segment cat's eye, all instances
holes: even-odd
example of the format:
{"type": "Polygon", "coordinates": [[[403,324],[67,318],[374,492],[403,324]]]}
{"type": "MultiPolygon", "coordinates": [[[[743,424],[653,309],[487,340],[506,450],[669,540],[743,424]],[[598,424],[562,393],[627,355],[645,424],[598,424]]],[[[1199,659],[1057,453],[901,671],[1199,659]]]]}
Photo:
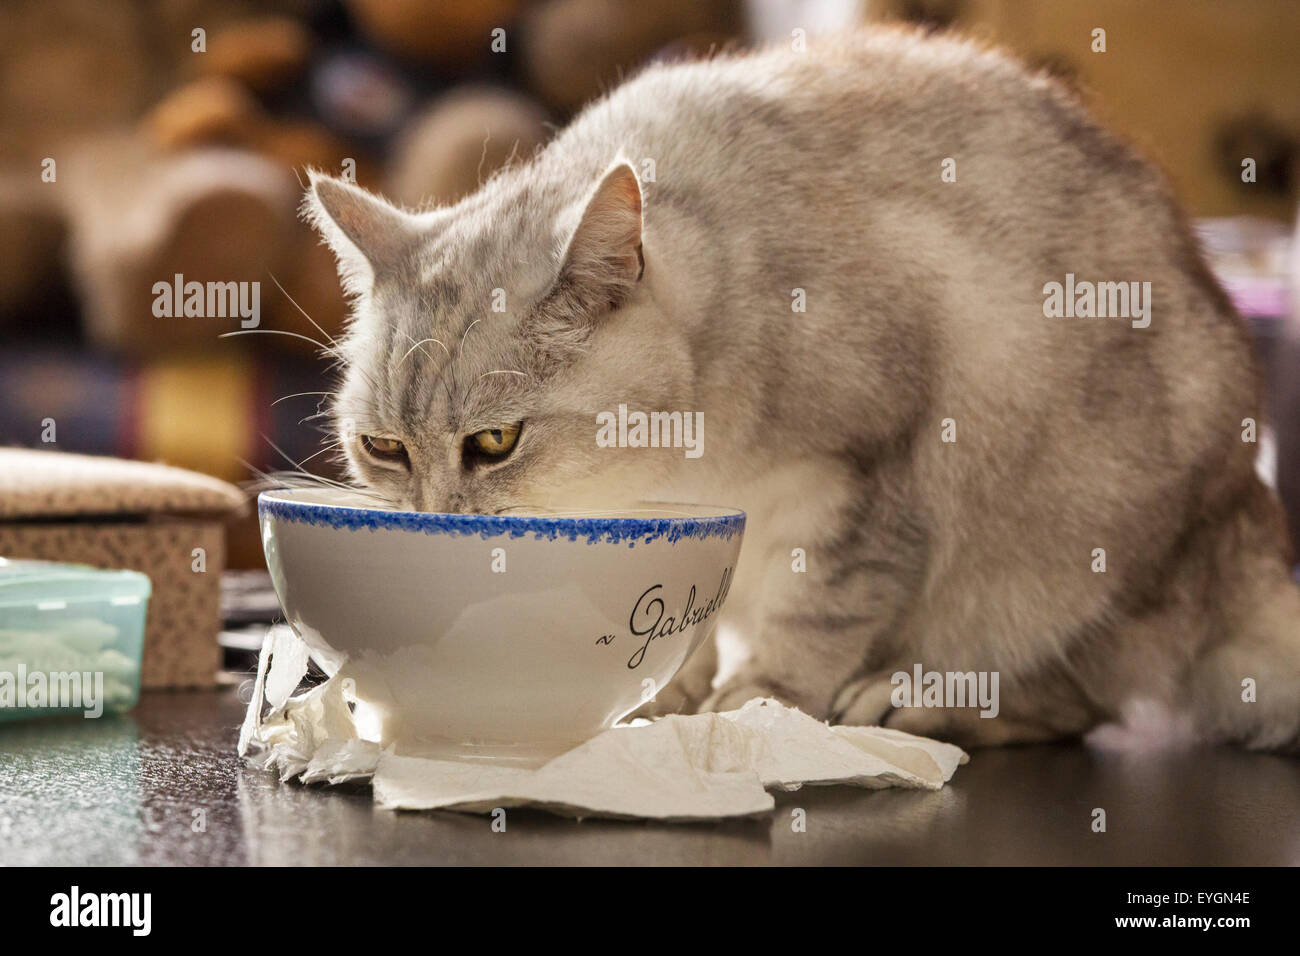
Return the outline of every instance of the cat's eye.
{"type": "Polygon", "coordinates": [[[500,460],[509,455],[516,445],[522,426],[521,422],[511,425],[504,425],[497,428],[482,430],[467,437],[466,443],[467,459],[477,458],[491,460],[500,460]]]}
{"type": "Polygon", "coordinates": [[[364,448],[371,457],[381,461],[410,466],[407,451],[403,443],[396,439],[374,436],[363,435],[360,440],[364,448]]]}

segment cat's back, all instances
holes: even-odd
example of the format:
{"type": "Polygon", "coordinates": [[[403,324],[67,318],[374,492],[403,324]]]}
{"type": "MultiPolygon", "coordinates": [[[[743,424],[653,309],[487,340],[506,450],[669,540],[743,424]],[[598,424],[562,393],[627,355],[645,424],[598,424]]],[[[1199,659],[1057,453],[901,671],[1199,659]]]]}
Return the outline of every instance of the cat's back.
{"type": "Polygon", "coordinates": [[[1093,120],[1073,95],[1046,77],[1026,70],[1012,58],[968,40],[927,36],[906,30],[873,29],[834,39],[808,39],[806,47],[779,46],[745,54],[723,54],[697,61],[652,65],[582,113],[549,150],[571,163],[585,154],[607,161],[613,151],[656,160],[656,167],[681,178],[733,178],[759,172],[817,167],[825,174],[877,172],[919,185],[937,179],[938,161],[945,157],[970,158],[973,173],[990,171],[980,162],[1024,160],[1028,165],[1099,163],[1109,171],[1146,180],[1155,178],[1135,154],[1093,120]]]}
{"type": "MultiPolygon", "coordinates": [[[[847,37],[693,62],[651,66],[586,110],[548,149],[543,159],[553,182],[579,183],[576,202],[615,158],[630,160],[642,176],[647,243],[692,275],[707,265],[741,318],[731,332],[792,346],[784,326],[791,288],[811,288],[845,320],[826,326],[841,352],[867,354],[892,335],[945,341],[953,359],[944,363],[980,378],[988,368],[1039,367],[1062,380],[1084,379],[1096,353],[1124,341],[1120,323],[1084,326],[1043,320],[1043,286],[1071,274],[1097,281],[1149,279],[1165,335],[1136,340],[1135,352],[1157,352],[1156,373],[1180,383],[1194,366],[1218,373],[1201,375],[1207,402],[1250,389],[1249,354],[1241,324],[1204,268],[1164,178],[1136,150],[1104,128],[1069,89],[978,43],[896,30],[866,30],[847,37]]],[[[802,337],[819,354],[828,343],[802,337]]]]}

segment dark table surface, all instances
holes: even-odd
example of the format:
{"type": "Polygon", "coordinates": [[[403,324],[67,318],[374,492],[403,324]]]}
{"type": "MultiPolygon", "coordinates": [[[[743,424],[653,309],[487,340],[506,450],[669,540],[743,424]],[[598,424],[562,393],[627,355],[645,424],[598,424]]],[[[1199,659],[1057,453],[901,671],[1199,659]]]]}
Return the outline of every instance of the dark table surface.
{"type": "Polygon", "coordinates": [[[1077,744],[977,751],[942,792],[813,788],[778,796],[774,814],[755,820],[683,825],[598,821],[574,822],[535,811],[511,810],[505,833],[492,832],[489,818],[448,812],[396,813],[374,808],[368,789],[282,785],[266,773],[243,765],[233,752],[244,707],[232,691],[146,693],[131,715],[96,720],[62,719],[0,725],[0,864],[126,864],[1041,864],[1300,864],[1300,760],[1217,749],[1157,757],[1095,753],[1077,744]],[[1106,810],[1106,832],[1092,831],[1094,808],[1106,810]],[[806,811],[806,832],[796,832],[791,824],[796,808],[806,811]]]}

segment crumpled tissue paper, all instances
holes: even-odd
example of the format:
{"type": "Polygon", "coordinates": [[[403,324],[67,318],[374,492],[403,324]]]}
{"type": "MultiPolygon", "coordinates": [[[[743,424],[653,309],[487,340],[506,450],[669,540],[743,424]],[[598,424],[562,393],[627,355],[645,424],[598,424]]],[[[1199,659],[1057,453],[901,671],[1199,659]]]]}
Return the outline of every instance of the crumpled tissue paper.
{"type": "Polygon", "coordinates": [[[274,630],[264,644],[238,751],[257,766],[276,771],[282,780],[333,784],[370,779],[376,804],[388,809],[442,809],[486,814],[499,807],[537,807],[563,816],[671,820],[704,820],[759,815],[776,805],[769,789],[795,790],[805,785],[846,785],[874,789],[891,786],[939,790],[969,757],[956,746],[886,728],[831,726],[771,699],[757,698],[732,712],[665,717],[647,724],[612,728],[536,769],[447,760],[402,753],[361,737],[351,708],[353,687],[345,666],[329,680],[300,695],[291,696],[307,670],[308,650],[288,628],[274,630]]]}

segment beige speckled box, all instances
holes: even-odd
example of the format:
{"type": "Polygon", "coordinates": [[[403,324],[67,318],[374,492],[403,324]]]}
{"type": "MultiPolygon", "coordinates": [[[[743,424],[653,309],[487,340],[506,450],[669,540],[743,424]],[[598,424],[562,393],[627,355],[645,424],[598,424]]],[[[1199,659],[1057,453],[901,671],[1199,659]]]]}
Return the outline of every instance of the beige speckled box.
{"type": "Polygon", "coordinates": [[[0,556],[76,562],[107,568],[127,568],[147,574],[154,585],[146,623],[142,686],[147,688],[207,686],[213,684],[219,660],[219,582],[224,563],[224,521],[246,505],[242,491],[217,479],[164,465],[26,449],[0,449],[0,556]]]}

